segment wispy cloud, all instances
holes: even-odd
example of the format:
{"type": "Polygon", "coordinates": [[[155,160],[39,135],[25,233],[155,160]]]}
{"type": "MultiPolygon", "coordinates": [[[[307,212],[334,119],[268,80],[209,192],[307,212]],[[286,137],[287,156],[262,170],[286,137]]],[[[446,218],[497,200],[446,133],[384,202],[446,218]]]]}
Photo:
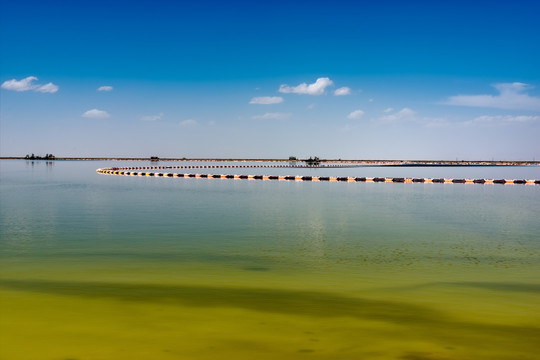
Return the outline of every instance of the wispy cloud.
{"type": "Polygon", "coordinates": [[[540,110],[540,97],[534,97],[525,93],[526,90],[532,88],[532,87],[526,84],[518,82],[512,83],[499,83],[492,86],[500,93],[497,95],[459,95],[449,97],[443,104],[448,105],[496,108],[504,109],[527,110],[540,110]]]}
{"type": "Polygon", "coordinates": [[[285,100],[281,97],[274,96],[274,97],[267,96],[263,97],[255,97],[251,99],[249,103],[252,104],[276,104],[281,103],[285,100]]]}
{"type": "Polygon", "coordinates": [[[360,110],[356,110],[352,112],[346,117],[349,119],[357,120],[363,117],[365,113],[364,111],[360,110]]]}
{"type": "Polygon", "coordinates": [[[23,79],[19,80],[14,79],[8,80],[3,83],[1,87],[4,89],[9,90],[20,92],[27,91],[32,91],[44,93],[55,93],[59,90],[58,86],[50,82],[44,85],[33,83],[39,79],[34,76],[30,76],[23,79]]]}
{"type": "Polygon", "coordinates": [[[388,108],[383,111],[384,115],[377,118],[371,119],[371,121],[376,123],[389,125],[404,124],[414,124],[430,128],[439,128],[448,126],[451,124],[446,118],[424,117],[418,115],[417,112],[409,108],[405,107],[398,111],[396,111],[392,108],[388,108]]]}
{"type": "Polygon", "coordinates": [[[351,93],[351,89],[348,87],[343,87],[339,88],[334,91],[334,95],[337,96],[341,96],[350,95],[351,93]]]}
{"type": "Polygon", "coordinates": [[[446,118],[423,118],[418,120],[418,122],[428,128],[439,128],[448,127],[452,125],[452,123],[446,118]]]}
{"type": "Polygon", "coordinates": [[[91,109],[93,110],[89,110],[82,114],[82,117],[94,119],[102,119],[109,118],[111,115],[105,111],[100,110],[96,109],[91,109]]]}
{"type": "Polygon", "coordinates": [[[152,115],[142,116],[140,119],[144,121],[156,121],[162,119],[164,115],[164,113],[160,113],[156,115],[152,115]]]}
{"type": "Polygon", "coordinates": [[[97,90],[97,91],[104,92],[109,92],[113,90],[113,86],[109,86],[107,85],[105,86],[100,86],[97,90]]]}
{"type": "Polygon", "coordinates": [[[388,114],[376,119],[376,121],[381,122],[388,123],[404,121],[411,121],[416,120],[416,112],[409,108],[404,108],[396,112],[391,112],[394,110],[389,110],[390,108],[386,111],[384,112],[388,114]]]}
{"type": "Polygon", "coordinates": [[[324,78],[318,78],[315,82],[311,84],[303,83],[296,86],[290,86],[286,84],[282,84],[279,89],[279,92],[284,93],[291,93],[312,95],[316,96],[324,94],[327,87],[333,84],[333,81],[326,77],[324,78]]]}
{"type": "Polygon", "coordinates": [[[506,124],[527,123],[536,122],[540,121],[540,116],[509,115],[501,115],[495,116],[483,115],[485,116],[480,116],[473,119],[464,123],[466,125],[501,125],[506,124]]]}
{"type": "Polygon", "coordinates": [[[193,119],[186,119],[188,120],[184,120],[179,123],[181,127],[194,127],[199,125],[199,122],[193,119]]]}
{"type": "Polygon", "coordinates": [[[287,113],[264,113],[266,114],[252,116],[252,119],[257,120],[283,120],[288,118],[293,114],[287,113]]]}

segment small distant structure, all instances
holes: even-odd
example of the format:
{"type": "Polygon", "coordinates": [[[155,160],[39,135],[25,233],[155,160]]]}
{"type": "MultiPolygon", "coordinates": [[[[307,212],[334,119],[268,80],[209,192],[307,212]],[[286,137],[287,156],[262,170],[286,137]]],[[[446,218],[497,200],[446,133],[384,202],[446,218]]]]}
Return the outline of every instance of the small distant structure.
{"type": "Polygon", "coordinates": [[[321,161],[320,161],[319,157],[315,156],[316,157],[311,157],[308,159],[304,160],[305,164],[309,166],[319,166],[321,161]]]}
{"type": "Polygon", "coordinates": [[[152,161],[157,161],[155,162],[159,161],[159,157],[155,156],[151,156],[150,159],[152,161]]]}
{"type": "Polygon", "coordinates": [[[294,156],[290,156],[289,159],[289,161],[297,161],[297,158],[294,156]]]}

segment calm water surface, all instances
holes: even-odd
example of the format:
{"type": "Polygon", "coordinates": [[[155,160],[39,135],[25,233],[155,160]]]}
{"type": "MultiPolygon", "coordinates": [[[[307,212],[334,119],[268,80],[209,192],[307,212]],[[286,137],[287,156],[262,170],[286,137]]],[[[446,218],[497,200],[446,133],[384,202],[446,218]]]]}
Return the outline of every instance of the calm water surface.
{"type": "MultiPolygon", "coordinates": [[[[97,175],[95,168],[111,166],[150,166],[148,162],[88,162],[0,161],[0,359],[331,359],[539,359],[540,348],[540,186],[290,182],[133,177],[97,175]]],[[[211,173],[302,175],[540,179],[539,167],[409,168],[369,168],[345,169],[241,169],[211,173]]]]}

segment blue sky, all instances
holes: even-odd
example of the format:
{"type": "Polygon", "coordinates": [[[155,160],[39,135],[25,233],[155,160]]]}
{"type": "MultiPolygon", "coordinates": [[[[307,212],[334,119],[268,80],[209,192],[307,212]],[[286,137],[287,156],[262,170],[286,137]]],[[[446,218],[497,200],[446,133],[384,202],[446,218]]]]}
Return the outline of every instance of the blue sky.
{"type": "Polygon", "coordinates": [[[52,153],[58,156],[258,157],[308,157],[362,159],[506,159],[525,160],[540,159],[540,51],[540,1],[293,1],[17,1],[3,1],[0,10],[0,155],[5,156],[52,153]]]}

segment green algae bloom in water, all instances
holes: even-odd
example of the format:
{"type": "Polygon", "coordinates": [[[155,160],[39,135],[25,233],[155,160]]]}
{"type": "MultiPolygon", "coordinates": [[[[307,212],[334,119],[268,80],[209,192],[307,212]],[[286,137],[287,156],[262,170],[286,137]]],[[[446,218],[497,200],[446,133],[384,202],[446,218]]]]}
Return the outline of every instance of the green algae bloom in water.
{"type": "MultiPolygon", "coordinates": [[[[399,359],[533,359],[538,357],[540,332],[540,186],[478,186],[474,185],[277,182],[104,176],[94,173],[98,167],[133,165],[108,162],[48,162],[1,161],[0,181],[0,359],[399,359]]],[[[443,169],[389,169],[298,170],[305,173],[274,171],[284,175],[341,176],[383,176],[470,177],[447,171],[472,171],[471,177],[500,178],[540,178],[538,168],[443,169]]]]}

